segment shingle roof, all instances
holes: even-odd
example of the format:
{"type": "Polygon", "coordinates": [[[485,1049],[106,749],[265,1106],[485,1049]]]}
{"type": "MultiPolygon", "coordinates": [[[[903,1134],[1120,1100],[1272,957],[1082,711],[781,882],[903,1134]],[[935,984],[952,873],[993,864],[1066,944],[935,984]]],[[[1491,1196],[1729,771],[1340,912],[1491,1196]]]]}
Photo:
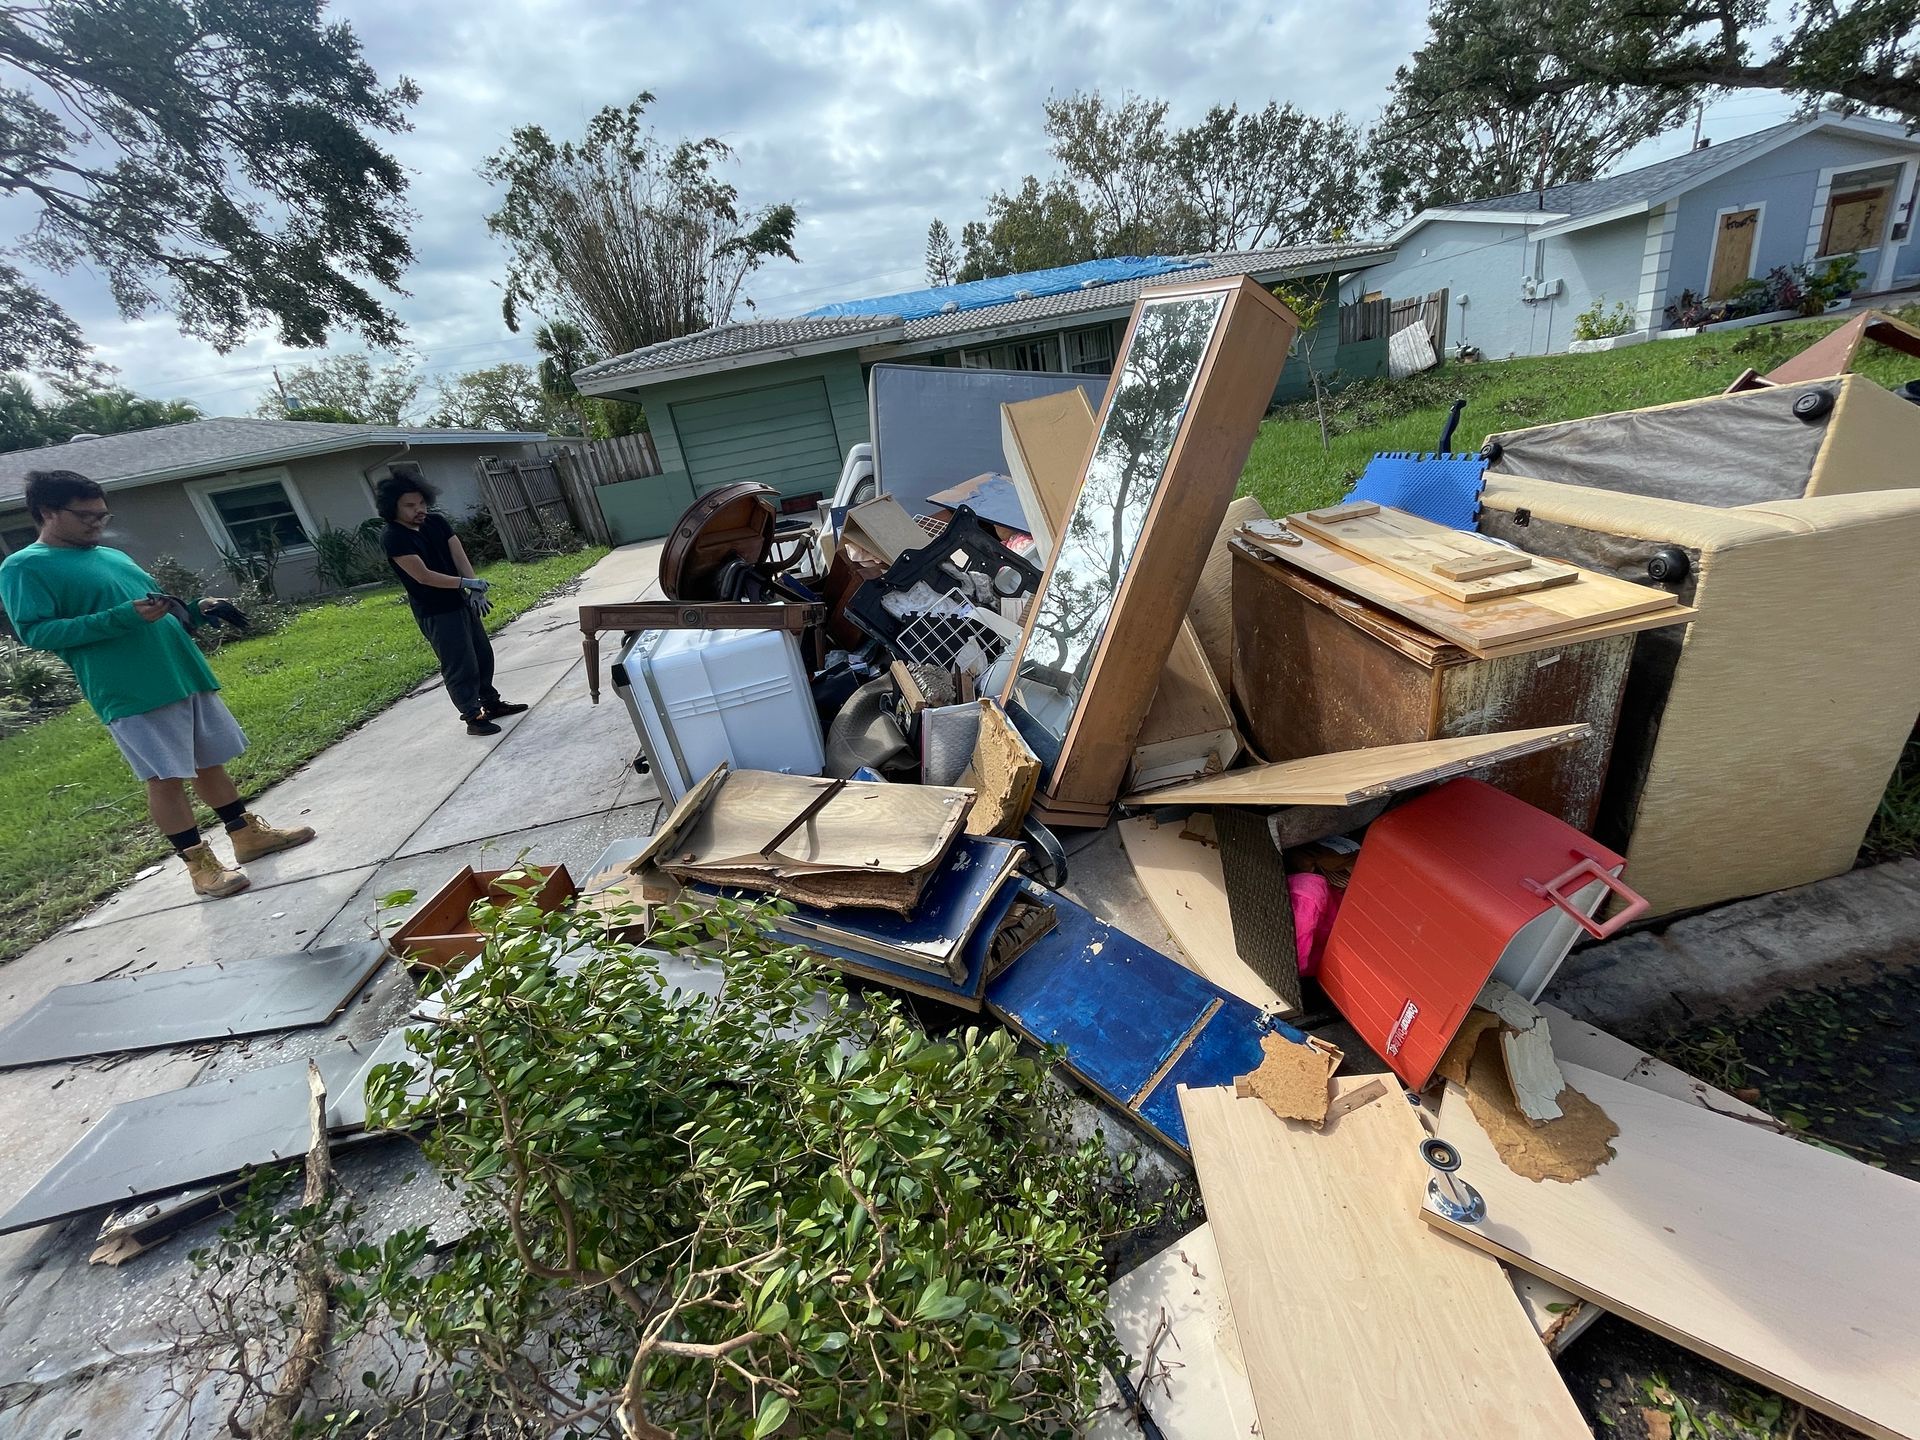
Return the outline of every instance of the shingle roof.
{"type": "Polygon", "coordinates": [[[820,352],[897,341],[910,342],[1129,307],[1141,291],[1156,284],[1185,283],[1250,274],[1318,273],[1330,269],[1358,268],[1392,257],[1391,245],[1377,243],[1299,246],[1251,252],[1223,252],[1192,257],[1198,264],[1169,273],[1136,277],[1097,286],[909,320],[886,314],[762,320],[724,325],[615,357],[575,372],[576,383],[598,382],[597,393],[616,388],[605,381],[666,371],[698,371],[705,364],[801,344],[820,352]]]}
{"type": "Polygon", "coordinates": [[[1663,197],[1737,160],[1743,154],[1764,148],[1801,122],[1787,123],[1686,153],[1614,176],[1495,197],[1449,204],[1440,208],[1457,211],[1543,211],[1554,216],[1576,219],[1663,197]]]}
{"type": "Polygon", "coordinates": [[[873,336],[884,331],[898,331],[903,323],[897,315],[861,315],[857,316],[779,318],[731,323],[651,345],[586,367],[574,373],[576,383],[593,379],[670,368],[764,350],[873,336]]]}
{"type": "Polygon", "coordinates": [[[151,482],[369,446],[530,443],[547,437],[529,432],[476,431],[290,421],[255,418],[216,418],[0,454],[0,504],[16,500],[23,494],[27,472],[38,469],[69,468],[109,486],[151,482]]]}

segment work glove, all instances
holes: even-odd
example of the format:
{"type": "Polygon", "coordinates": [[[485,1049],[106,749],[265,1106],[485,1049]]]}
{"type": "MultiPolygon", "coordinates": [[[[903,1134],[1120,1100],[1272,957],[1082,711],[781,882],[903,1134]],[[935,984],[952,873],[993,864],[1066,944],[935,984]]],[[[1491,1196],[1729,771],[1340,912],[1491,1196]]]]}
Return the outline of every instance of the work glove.
{"type": "Polygon", "coordinates": [[[484,594],[490,587],[490,582],[484,579],[476,577],[463,577],[460,583],[463,590],[471,593],[484,594]]]}
{"type": "Polygon", "coordinates": [[[483,619],[491,612],[493,604],[482,591],[476,590],[466,591],[465,597],[468,607],[479,617],[483,619]]]}

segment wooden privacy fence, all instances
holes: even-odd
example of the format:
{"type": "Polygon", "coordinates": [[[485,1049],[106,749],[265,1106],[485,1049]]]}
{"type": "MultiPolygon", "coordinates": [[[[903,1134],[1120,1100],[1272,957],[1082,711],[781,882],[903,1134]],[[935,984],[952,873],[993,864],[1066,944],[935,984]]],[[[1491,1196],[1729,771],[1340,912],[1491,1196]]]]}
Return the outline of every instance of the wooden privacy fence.
{"type": "Polygon", "coordinates": [[[1424,322],[1435,356],[1443,355],[1445,351],[1449,289],[1443,288],[1425,296],[1392,301],[1386,331],[1390,336],[1413,324],[1424,322]]]}
{"type": "Polygon", "coordinates": [[[1339,326],[1339,343],[1343,346],[1376,339],[1384,339],[1389,333],[1390,311],[1394,303],[1384,296],[1376,299],[1357,301],[1341,307],[1338,312],[1339,326]]]}
{"type": "Polygon", "coordinates": [[[517,560],[544,550],[547,532],[563,523],[596,544],[616,543],[594,492],[600,487],[660,473],[660,463],[650,435],[644,433],[571,444],[535,460],[507,460],[488,456],[475,463],[479,484],[509,558],[517,560]]]}

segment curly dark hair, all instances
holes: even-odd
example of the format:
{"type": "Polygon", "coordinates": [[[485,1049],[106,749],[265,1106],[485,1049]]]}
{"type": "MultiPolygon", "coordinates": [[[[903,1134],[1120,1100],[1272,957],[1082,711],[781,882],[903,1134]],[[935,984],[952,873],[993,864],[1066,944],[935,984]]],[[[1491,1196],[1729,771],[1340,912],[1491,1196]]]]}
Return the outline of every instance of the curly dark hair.
{"type": "Polygon", "coordinates": [[[416,475],[391,473],[377,482],[374,488],[376,512],[384,521],[396,521],[398,503],[409,493],[418,493],[424,497],[429,506],[436,502],[438,491],[416,475]]]}
{"type": "Polygon", "coordinates": [[[24,497],[33,521],[42,523],[48,515],[68,507],[75,499],[105,499],[105,492],[97,482],[75,471],[59,469],[55,470],[32,470],[27,473],[24,497]]]}

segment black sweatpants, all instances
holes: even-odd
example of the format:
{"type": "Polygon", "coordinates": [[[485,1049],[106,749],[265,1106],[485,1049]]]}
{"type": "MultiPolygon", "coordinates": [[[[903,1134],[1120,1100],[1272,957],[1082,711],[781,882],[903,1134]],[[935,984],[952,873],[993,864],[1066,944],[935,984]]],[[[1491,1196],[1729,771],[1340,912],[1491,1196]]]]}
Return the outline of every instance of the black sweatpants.
{"type": "Polygon", "coordinates": [[[493,685],[494,655],[481,618],[465,603],[455,610],[415,617],[439,662],[447,694],[463,718],[470,718],[485,705],[501,703],[501,697],[493,685]]]}

